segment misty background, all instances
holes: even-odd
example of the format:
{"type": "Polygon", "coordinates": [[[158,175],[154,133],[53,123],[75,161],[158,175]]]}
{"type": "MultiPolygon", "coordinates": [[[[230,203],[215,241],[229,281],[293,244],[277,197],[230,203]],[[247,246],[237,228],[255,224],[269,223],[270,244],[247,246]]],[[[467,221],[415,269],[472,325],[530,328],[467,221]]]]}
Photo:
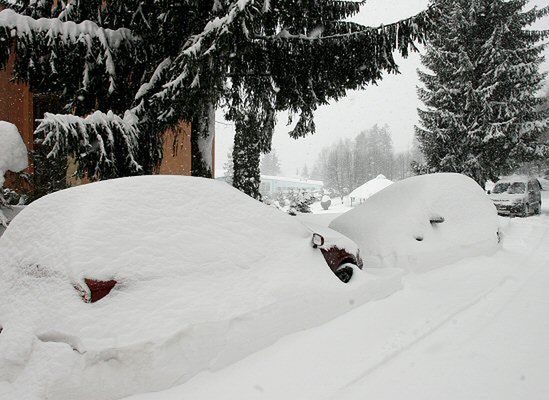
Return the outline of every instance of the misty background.
{"type": "MultiPolygon", "coordinates": [[[[281,170],[280,175],[287,176],[294,176],[306,166],[310,172],[323,148],[336,145],[341,138],[353,140],[362,132],[368,130],[375,125],[386,127],[392,139],[395,154],[413,151],[414,125],[418,123],[417,108],[421,106],[416,93],[416,87],[419,83],[416,71],[421,65],[419,53],[411,53],[407,60],[397,55],[395,58],[400,68],[400,75],[384,74],[384,79],[375,86],[370,86],[361,91],[349,91],[347,97],[320,108],[315,112],[316,134],[296,140],[287,136],[290,129],[287,125],[288,113],[278,113],[272,148],[277,152],[281,170]]],[[[392,23],[411,16],[425,9],[428,5],[429,0],[369,0],[362,10],[353,20],[368,26],[392,23]]],[[[223,111],[218,111],[216,117],[216,158],[215,162],[216,176],[224,175],[224,165],[227,161],[227,155],[232,147],[234,136],[234,126],[223,119],[223,111]]],[[[549,16],[538,21],[532,28],[537,29],[549,29],[549,16]]],[[[549,5],[549,0],[532,0],[531,5],[541,7],[549,5]]],[[[542,67],[544,71],[548,70],[549,63],[547,59],[542,67]]],[[[545,55],[548,59],[549,50],[545,50],[545,55]]]]}

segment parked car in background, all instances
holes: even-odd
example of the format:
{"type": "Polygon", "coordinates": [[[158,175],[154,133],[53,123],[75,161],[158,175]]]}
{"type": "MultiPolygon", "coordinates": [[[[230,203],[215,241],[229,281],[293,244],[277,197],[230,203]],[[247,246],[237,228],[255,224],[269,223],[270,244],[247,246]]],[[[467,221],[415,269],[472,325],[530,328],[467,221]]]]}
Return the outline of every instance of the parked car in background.
{"type": "Polygon", "coordinates": [[[495,184],[492,190],[488,192],[490,199],[494,202],[499,215],[518,216],[525,217],[531,215],[540,214],[542,201],[541,198],[541,184],[537,179],[524,176],[511,176],[500,180],[495,184]]]}

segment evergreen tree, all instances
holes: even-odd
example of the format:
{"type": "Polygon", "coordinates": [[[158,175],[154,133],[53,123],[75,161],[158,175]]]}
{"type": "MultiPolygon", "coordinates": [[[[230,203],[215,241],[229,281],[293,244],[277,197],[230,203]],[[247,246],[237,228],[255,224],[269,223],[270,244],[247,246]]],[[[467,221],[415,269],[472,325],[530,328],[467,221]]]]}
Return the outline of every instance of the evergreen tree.
{"type": "Polygon", "coordinates": [[[270,153],[264,155],[261,160],[261,165],[260,169],[262,174],[266,175],[275,176],[279,175],[281,171],[280,162],[276,150],[273,149],[270,153]]]}
{"type": "MultiPolygon", "coordinates": [[[[523,163],[520,167],[516,172],[520,174],[524,174],[538,176],[542,177],[549,178],[549,153],[537,160],[530,162],[523,163]]],[[[539,107],[541,111],[549,112],[549,87],[544,92],[544,104],[539,107]]],[[[549,126],[542,134],[539,139],[542,144],[549,147],[549,126]]]]}
{"type": "Polygon", "coordinates": [[[419,96],[425,105],[419,112],[421,126],[416,127],[417,136],[425,159],[425,166],[417,165],[418,170],[432,172],[459,172],[473,177],[482,187],[487,179],[494,179],[513,170],[519,162],[533,159],[543,154],[547,149],[538,142],[539,136],[547,126],[547,113],[539,110],[541,99],[535,97],[544,77],[539,68],[543,58],[541,54],[544,46],[538,44],[546,33],[527,29],[534,21],[548,13],[549,9],[523,11],[528,0],[439,0],[437,4],[442,15],[437,21],[438,29],[432,31],[422,62],[427,69],[418,73],[424,87],[418,89],[419,96]]]}
{"type": "Polygon", "coordinates": [[[193,122],[193,175],[209,175],[211,170],[203,143],[210,140],[212,106],[223,106],[227,111],[226,119],[234,121],[236,128],[234,151],[234,185],[254,197],[258,195],[260,154],[269,152],[277,111],[287,110],[298,117],[290,135],[297,139],[315,131],[313,113],[318,106],[343,97],[348,89],[358,89],[380,80],[383,72],[398,73],[393,51],[406,56],[416,41],[422,43],[437,13],[433,8],[403,21],[373,29],[346,20],[357,13],[364,2],[347,0],[195,0],[177,1],[155,0],[71,0],[55,2],[51,0],[0,0],[0,4],[9,9],[0,12],[0,68],[5,68],[10,53],[16,52],[15,78],[29,83],[34,92],[56,93],[65,106],[60,114],[46,114],[36,130],[51,157],[74,156],[81,174],[96,179],[154,172],[162,157],[162,131],[184,120],[193,122]]]}
{"type": "Polygon", "coordinates": [[[311,213],[310,206],[315,202],[315,198],[312,193],[305,190],[299,189],[295,189],[287,192],[288,200],[288,213],[295,216],[299,213],[311,213]]]}

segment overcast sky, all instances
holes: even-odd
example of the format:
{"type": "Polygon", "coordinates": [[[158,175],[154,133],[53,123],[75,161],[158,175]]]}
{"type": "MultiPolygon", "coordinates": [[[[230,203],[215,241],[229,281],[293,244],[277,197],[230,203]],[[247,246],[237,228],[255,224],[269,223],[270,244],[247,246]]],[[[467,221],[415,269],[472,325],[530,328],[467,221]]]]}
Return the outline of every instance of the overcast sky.
{"type": "MultiPolygon", "coordinates": [[[[396,152],[407,150],[411,146],[415,124],[417,123],[417,108],[420,104],[417,98],[416,89],[418,82],[416,70],[420,66],[419,55],[414,53],[406,59],[397,58],[401,75],[388,75],[376,86],[370,86],[362,91],[351,91],[346,98],[319,108],[315,113],[316,133],[311,136],[297,140],[291,139],[288,135],[289,129],[286,125],[287,115],[283,113],[279,114],[272,145],[277,152],[281,161],[282,173],[288,176],[295,176],[297,169],[301,170],[305,163],[311,169],[321,149],[332,144],[341,138],[353,138],[362,131],[376,124],[387,124],[390,128],[396,152]]],[[[428,0],[369,0],[355,20],[365,25],[376,26],[382,23],[391,23],[414,15],[427,7],[428,0]]],[[[234,129],[232,125],[223,123],[222,113],[218,113],[216,127],[216,175],[220,175],[228,152],[232,145],[234,136],[234,129]]],[[[549,17],[536,23],[536,28],[549,29],[549,17]]],[[[549,0],[532,0],[539,7],[549,5],[549,0]]]]}

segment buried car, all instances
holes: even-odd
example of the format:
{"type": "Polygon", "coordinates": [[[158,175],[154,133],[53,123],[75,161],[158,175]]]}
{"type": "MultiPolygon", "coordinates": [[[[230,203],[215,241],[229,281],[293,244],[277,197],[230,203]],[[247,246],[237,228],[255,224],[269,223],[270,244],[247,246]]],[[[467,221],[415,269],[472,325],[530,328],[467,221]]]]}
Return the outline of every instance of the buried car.
{"type": "Polygon", "coordinates": [[[489,198],[494,202],[499,215],[519,216],[526,217],[530,215],[536,215],[541,213],[541,185],[538,179],[521,176],[511,176],[500,180],[495,184],[492,190],[488,192],[489,198]]]}
{"type": "Polygon", "coordinates": [[[381,266],[400,267],[412,270],[423,270],[452,263],[466,257],[491,254],[497,249],[500,238],[496,209],[481,187],[470,178],[463,175],[451,173],[441,173],[413,177],[397,182],[377,193],[355,208],[333,220],[329,227],[340,232],[357,243],[364,255],[364,263],[369,266],[381,266]]]}
{"type": "Polygon", "coordinates": [[[110,180],[68,189],[43,197],[25,208],[12,223],[0,240],[0,391],[14,398],[45,398],[68,399],[90,397],[97,400],[120,398],[131,394],[163,389],[184,382],[203,370],[220,368],[270,344],[286,334],[320,324],[368,299],[386,296],[385,286],[379,288],[356,272],[361,264],[356,246],[331,230],[315,232],[294,218],[254,200],[222,182],[197,178],[173,176],[145,176],[110,180]],[[354,270],[355,274],[347,286],[338,280],[332,271],[346,282],[354,270]]]}

